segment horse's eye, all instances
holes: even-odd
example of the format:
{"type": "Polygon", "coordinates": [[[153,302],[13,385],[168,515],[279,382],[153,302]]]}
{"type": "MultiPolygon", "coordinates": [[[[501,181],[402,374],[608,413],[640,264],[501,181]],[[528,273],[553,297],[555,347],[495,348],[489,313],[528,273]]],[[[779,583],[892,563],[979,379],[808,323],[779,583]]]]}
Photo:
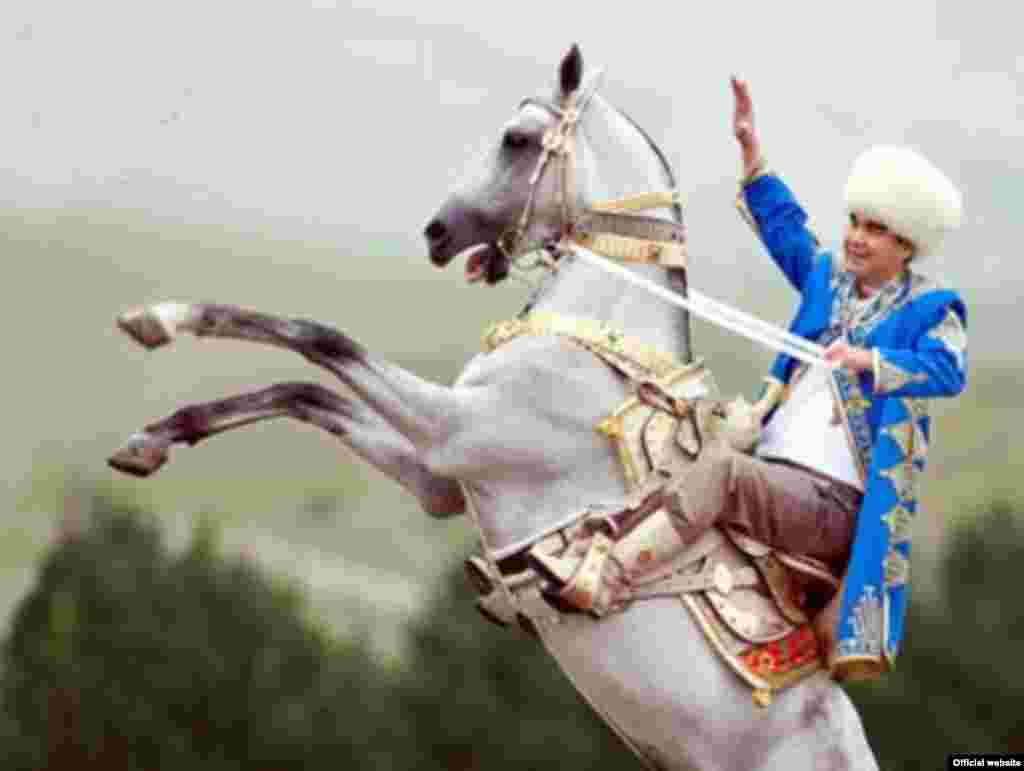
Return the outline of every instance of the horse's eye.
{"type": "Polygon", "coordinates": [[[526,147],[529,142],[529,137],[521,131],[511,129],[505,132],[503,139],[503,147],[510,149],[520,149],[526,147]]]}

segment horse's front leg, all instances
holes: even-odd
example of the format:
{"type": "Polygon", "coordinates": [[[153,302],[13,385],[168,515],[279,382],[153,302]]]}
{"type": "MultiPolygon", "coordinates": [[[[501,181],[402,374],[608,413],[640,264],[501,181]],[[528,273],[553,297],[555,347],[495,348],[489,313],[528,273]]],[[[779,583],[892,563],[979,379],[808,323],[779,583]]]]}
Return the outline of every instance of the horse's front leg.
{"type": "Polygon", "coordinates": [[[317,426],[337,437],[359,456],[412,493],[429,515],[440,517],[462,513],[466,508],[461,489],[455,481],[432,474],[421,461],[415,448],[409,441],[359,402],[341,396],[316,383],[281,383],[258,391],[186,407],[132,435],[120,449],[110,456],[108,463],[117,470],[138,476],[148,476],[160,468],[168,459],[170,448],[176,444],[193,445],[209,437],[252,423],[279,417],[290,417],[317,426]]]}
{"type": "Polygon", "coordinates": [[[293,350],[312,362],[329,370],[361,397],[375,413],[411,441],[421,453],[444,445],[451,429],[452,419],[459,408],[454,390],[424,380],[396,366],[374,358],[358,343],[343,333],[314,321],[278,317],[229,305],[213,304],[188,304],[168,302],[127,311],[118,318],[118,326],[143,345],[151,349],[169,343],[181,331],[191,332],[198,337],[212,336],[264,343],[293,350]]]}

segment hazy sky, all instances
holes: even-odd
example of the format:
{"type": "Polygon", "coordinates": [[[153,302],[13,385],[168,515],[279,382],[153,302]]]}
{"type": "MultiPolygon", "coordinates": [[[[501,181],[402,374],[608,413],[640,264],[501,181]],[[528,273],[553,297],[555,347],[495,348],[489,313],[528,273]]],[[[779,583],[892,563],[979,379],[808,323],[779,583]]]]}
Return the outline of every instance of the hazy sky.
{"type": "MultiPolygon", "coordinates": [[[[419,231],[484,141],[491,141],[518,101],[553,80],[558,59],[577,40],[588,64],[606,68],[605,95],[635,116],[668,151],[687,197],[696,281],[728,293],[729,274],[715,267],[752,259],[758,249],[731,208],[738,160],[730,129],[729,73],[738,72],[750,81],[767,157],[797,190],[826,240],[835,240],[843,219],[840,191],[853,156],[875,141],[914,144],[962,185],[967,222],[931,269],[971,293],[972,302],[1005,304],[1015,298],[1021,275],[1019,202],[1024,196],[1024,81],[1018,5],[998,2],[741,3],[587,4],[527,0],[504,4],[363,0],[349,4],[318,0],[230,0],[118,1],[8,0],[0,10],[0,65],[6,95],[0,107],[0,206],[57,206],[98,200],[150,209],[163,216],[245,223],[267,220],[292,231],[323,226],[406,257],[415,270],[427,270],[419,231]]],[[[750,281],[768,277],[759,260],[750,281]]]]}
{"type": "MultiPolygon", "coordinates": [[[[429,265],[420,233],[426,222],[523,98],[551,85],[562,55],[577,41],[589,66],[605,68],[603,94],[646,128],[672,159],[685,197],[694,287],[782,323],[794,298],[733,208],[739,162],[731,127],[730,73],[750,80],[766,155],[797,191],[826,242],[836,242],[844,220],[841,191],[853,157],[874,142],[912,144],[934,159],[964,190],[967,222],[927,269],[963,289],[969,305],[972,357],[1021,360],[1019,304],[1024,190],[1024,53],[1020,6],[995,0],[834,3],[582,3],[523,0],[508,3],[294,0],[2,0],[0,7],[0,213],[12,227],[4,258],[5,394],[9,403],[0,460],[14,481],[81,461],[90,473],[104,473],[103,459],[131,432],[187,403],[315,375],[301,359],[245,346],[180,345],[173,354],[140,352],[113,329],[114,314],[135,303],[167,299],[211,299],[311,317],[341,326],[375,349],[427,362],[477,348],[481,327],[519,307],[522,288],[463,288],[461,260],[445,275],[429,265]],[[96,205],[135,210],[125,217],[58,216],[96,205]],[[180,222],[212,223],[214,227],[178,228],[180,222]],[[140,224],[139,209],[161,221],[140,224]]],[[[117,479],[121,488],[162,495],[173,510],[224,503],[241,511],[271,487],[299,497],[312,484],[348,494],[337,474],[351,460],[290,426],[247,430],[250,440],[220,440],[171,464],[157,482],[117,479]]],[[[1016,452],[1016,399],[1007,404],[972,404],[976,425],[946,422],[965,444],[947,443],[932,468],[970,496],[993,481],[978,459],[1016,452]]],[[[339,530],[361,560],[364,544],[393,542],[387,517],[339,530]]],[[[734,357],[755,375],[728,386],[748,393],[768,365],[768,354],[736,338],[734,357]]],[[[426,525],[411,510],[398,529],[412,542],[426,525]]],[[[396,512],[398,500],[374,498],[374,511],[396,512]]],[[[697,325],[698,355],[709,336],[697,325]]],[[[955,495],[934,508],[955,511],[955,495]]]]}

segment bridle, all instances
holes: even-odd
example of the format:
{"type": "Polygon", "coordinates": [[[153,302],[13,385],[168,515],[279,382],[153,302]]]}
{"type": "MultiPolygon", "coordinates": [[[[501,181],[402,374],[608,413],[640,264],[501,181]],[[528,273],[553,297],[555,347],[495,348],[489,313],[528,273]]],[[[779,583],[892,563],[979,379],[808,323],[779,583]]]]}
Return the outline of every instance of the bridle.
{"type": "Polygon", "coordinates": [[[527,200],[514,226],[506,230],[498,240],[499,247],[511,261],[538,248],[536,244],[528,245],[524,242],[535,208],[537,195],[544,172],[551,163],[558,166],[559,178],[558,194],[562,219],[560,230],[563,238],[570,232],[573,220],[574,201],[570,198],[575,193],[573,174],[576,127],[596,88],[596,77],[590,81],[592,85],[581,97],[579,89],[566,95],[561,106],[538,98],[527,98],[520,103],[519,109],[532,105],[549,113],[559,121],[543,133],[541,151],[529,181],[529,190],[527,200]]]}
{"type": "MultiPolygon", "coordinates": [[[[676,191],[646,193],[597,204],[589,209],[577,211],[575,178],[576,132],[584,114],[597,90],[602,72],[598,70],[584,85],[564,96],[561,105],[537,98],[524,99],[518,108],[533,105],[557,118],[557,123],[544,133],[539,157],[529,180],[529,192],[520,217],[498,238],[497,245],[510,262],[523,271],[542,266],[555,270],[559,258],[573,242],[598,254],[621,261],[657,264],[669,268],[686,269],[685,232],[681,222],[670,222],[633,213],[655,208],[672,207],[681,221],[680,197],[676,191]],[[535,212],[537,194],[543,177],[550,165],[559,177],[556,192],[560,214],[559,240],[536,243],[526,242],[526,236],[535,212]],[[530,254],[540,255],[531,263],[524,262],[524,257],[530,254]]],[[[665,157],[646,133],[641,130],[641,134],[657,154],[671,179],[671,174],[665,157]]]]}
{"type": "MultiPolygon", "coordinates": [[[[565,96],[560,106],[538,99],[526,99],[519,106],[536,105],[557,118],[558,122],[545,132],[540,155],[531,177],[528,198],[516,223],[498,237],[498,246],[513,265],[527,270],[540,266],[555,271],[561,256],[570,253],[669,302],[725,328],[804,362],[833,369],[837,366],[825,359],[823,347],[751,315],[692,290],[685,283],[687,256],[679,199],[676,191],[650,192],[611,201],[601,202],[581,211],[576,210],[573,172],[576,130],[596,90],[599,71],[586,84],[565,96]],[[525,239],[535,207],[537,192],[545,170],[553,162],[559,170],[558,192],[561,215],[558,241],[528,244],[525,239]],[[671,292],[604,258],[620,262],[647,263],[673,269],[683,280],[679,291],[671,292]],[[639,211],[671,207],[680,221],[673,222],[635,214],[639,211]],[[522,265],[522,256],[539,251],[540,257],[531,265],[522,265]]],[[[674,179],[664,155],[647,134],[633,121],[627,117],[658,156],[674,189],[674,179]]],[[[689,343],[689,316],[683,330],[689,343]]]]}

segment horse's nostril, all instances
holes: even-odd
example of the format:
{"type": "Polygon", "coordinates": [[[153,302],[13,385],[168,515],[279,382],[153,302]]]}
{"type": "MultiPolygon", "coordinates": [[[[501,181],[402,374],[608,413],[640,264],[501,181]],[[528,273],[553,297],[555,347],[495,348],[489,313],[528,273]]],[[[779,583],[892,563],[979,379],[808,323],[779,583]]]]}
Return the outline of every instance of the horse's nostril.
{"type": "Polygon", "coordinates": [[[447,236],[447,229],[444,224],[437,220],[434,220],[429,223],[424,232],[427,238],[432,242],[436,242],[441,240],[447,236]]]}

